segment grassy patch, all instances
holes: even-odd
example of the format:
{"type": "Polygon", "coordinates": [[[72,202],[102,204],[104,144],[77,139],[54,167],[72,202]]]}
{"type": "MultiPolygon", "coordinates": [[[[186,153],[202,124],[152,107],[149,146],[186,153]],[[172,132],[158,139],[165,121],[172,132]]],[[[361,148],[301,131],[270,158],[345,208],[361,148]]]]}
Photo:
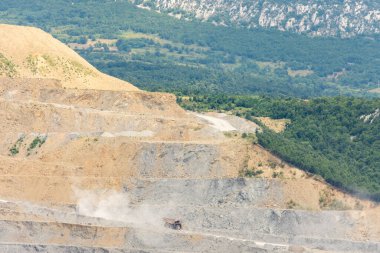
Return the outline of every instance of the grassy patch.
{"type": "Polygon", "coordinates": [[[26,64],[28,69],[35,75],[38,73],[38,59],[35,57],[31,55],[29,55],[26,59],[26,64]]]}
{"type": "Polygon", "coordinates": [[[0,76],[4,76],[10,77],[12,78],[17,76],[17,73],[16,66],[13,62],[8,59],[2,54],[0,52],[0,76]]]}
{"type": "Polygon", "coordinates": [[[252,133],[242,133],[241,137],[244,139],[246,139],[255,144],[257,144],[258,140],[256,134],[252,133]]]}

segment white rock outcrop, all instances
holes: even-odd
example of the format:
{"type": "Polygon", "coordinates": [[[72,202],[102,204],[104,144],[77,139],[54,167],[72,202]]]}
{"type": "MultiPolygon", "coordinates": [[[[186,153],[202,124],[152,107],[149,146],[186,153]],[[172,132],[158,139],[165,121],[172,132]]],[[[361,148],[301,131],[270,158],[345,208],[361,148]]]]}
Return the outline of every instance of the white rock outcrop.
{"type": "Polygon", "coordinates": [[[140,6],[148,6],[158,11],[173,14],[179,11],[184,14],[179,17],[189,19],[195,18],[219,24],[236,25],[251,28],[257,27],[274,28],[284,31],[293,31],[299,33],[305,33],[314,36],[333,36],[350,37],[362,34],[380,34],[380,2],[373,0],[345,0],[341,1],[303,0],[289,1],[271,0],[237,0],[233,1],[227,0],[128,0],[140,6]]]}

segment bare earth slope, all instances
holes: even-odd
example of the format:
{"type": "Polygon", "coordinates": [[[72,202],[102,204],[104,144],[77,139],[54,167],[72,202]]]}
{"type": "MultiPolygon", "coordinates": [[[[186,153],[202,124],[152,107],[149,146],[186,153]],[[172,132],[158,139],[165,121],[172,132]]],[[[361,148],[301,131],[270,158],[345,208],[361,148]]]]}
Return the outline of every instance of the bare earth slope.
{"type": "Polygon", "coordinates": [[[222,114],[195,115],[180,108],[171,94],[144,92],[127,83],[102,74],[65,46],[40,30],[16,26],[0,25],[0,32],[0,130],[0,252],[380,252],[380,228],[379,207],[374,203],[362,201],[330,187],[320,180],[284,163],[260,147],[252,144],[250,137],[242,139],[242,133],[254,133],[258,126],[239,118],[222,114]],[[163,217],[180,219],[184,227],[180,232],[164,227],[163,217]],[[252,178],[240,178],[243,172],[253,168],[262,170],[262,174],[252,178]]]}
{"type": "Polygon", "coordinates": [[[112,77],[102,74],[72,50],[48,34],[37,28],[5,25],[0,24],[0,45],[1,49],[0,64],[6,62],[9,67],[8,70],[0,68],[0,75],[5,76],[43,78],[48,78],[61,80],[64,87],[73,88],[88,88],[106,90],[113,90],[136,91],[139,89],[128,83],[112,77]]]}

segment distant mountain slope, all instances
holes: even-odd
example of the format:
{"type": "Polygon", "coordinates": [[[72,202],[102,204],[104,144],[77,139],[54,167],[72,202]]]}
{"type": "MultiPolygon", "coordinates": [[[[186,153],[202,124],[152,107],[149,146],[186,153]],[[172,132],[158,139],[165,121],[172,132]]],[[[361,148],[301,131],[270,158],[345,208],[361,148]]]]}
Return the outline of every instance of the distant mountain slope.
{"type": "Polygon", "coordinates": [[[335,0],[331,1],[323,0],[298,0],[294,1],[272,0],[172,0],[130,0],[134,3],[141,7],[149,8],[168,13],[179,18],[191,19],[196,18],[212,22],[221,25],[236,25],[249,28],[263,27],[266,28],[274,28],[284,31],[293,31],[299,33],[306,33],[315,36],[334,36],[349,37],[361,34],[376,34],[380,33],[380,3],[375,0],[335,0]]]}
{"type": "Polygon", "coordinates": [[[250,30],[233,27],[215,26],[207,22],[178,20],[165,14],[138,8],[127,0],[82,1],[46,0],[25,1],[21,0],[3,0],[0,9],[0,22],[40,27],[52,34],[61,41],[70,45],[88,61],[102,71],[130,82],[141,88],[154,91],[167,91],[191,94],[199,93],[262,94],[307,97],[330,95],[361,95],[378,96],[378,93],[367,93],[377,88],[380,81],[380,35],[355,37],[346,39],[331,37],[313,37],[275,30],[259,28],[250,30]]]}

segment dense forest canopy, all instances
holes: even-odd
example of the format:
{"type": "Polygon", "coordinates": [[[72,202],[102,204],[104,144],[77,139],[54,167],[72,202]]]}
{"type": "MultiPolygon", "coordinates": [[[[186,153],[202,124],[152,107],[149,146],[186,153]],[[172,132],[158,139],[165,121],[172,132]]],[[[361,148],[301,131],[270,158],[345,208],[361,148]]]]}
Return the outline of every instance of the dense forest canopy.
{"type": "Polygon", "coordinates": [[[364,95],[368,90],[377,88],[380,77],[380,41],[378,37],[360,37],[349,39],[325,38],[313,38],[292,33],[260,29],[250,30],[224,27],[195,21],[187,22],[147,10],[138,9],[127,1],[111,1],[79,0],[75,1],[51,0],[22,1],[18,0],[3,0],[0,9],[0,22],[37,26],[49,32],[66,43],[73,42],[83,43],[90,39],[116,39],[118,51],[85,49],[77,49],[83,56],[103,71],[127,80],[145,89],[172,91],[179,89],[186,93],[207,92],[220,92],[240,94],[251,93],[307,97],[325,95],[364,95]],[[140,35],[145,41],[136,41],[136,35],[140,35]],[[127,36],[128,33],[135,36],[127,36]]]}

